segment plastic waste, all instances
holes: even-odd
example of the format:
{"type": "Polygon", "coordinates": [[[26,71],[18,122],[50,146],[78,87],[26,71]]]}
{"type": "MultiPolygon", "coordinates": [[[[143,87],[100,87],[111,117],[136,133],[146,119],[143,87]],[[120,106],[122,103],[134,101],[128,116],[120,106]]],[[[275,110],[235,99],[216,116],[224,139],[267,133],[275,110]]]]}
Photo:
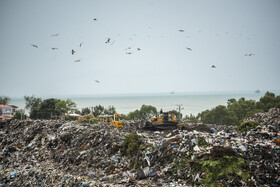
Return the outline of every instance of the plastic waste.
{"type": "Polygon", "coordinates": [[[195,151],[200,151],[200,149],[197,145],[192,149],[195,151]]]}

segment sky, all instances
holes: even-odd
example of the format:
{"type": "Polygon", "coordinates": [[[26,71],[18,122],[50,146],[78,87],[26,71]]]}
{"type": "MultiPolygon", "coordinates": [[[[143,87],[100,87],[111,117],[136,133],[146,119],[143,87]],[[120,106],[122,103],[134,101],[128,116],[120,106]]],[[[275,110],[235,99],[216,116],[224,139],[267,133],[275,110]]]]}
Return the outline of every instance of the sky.
{"type": "Polygon", "coordinates": [[[20,97],[27,95],[45,96],[50,95],[92,95],[115,94],[190,92],[209,92],[232,91],[280,90],[280,0],[272,0],[154,0],[58,0],[40,1],[36,0],[0,0],[0,75],[1,81],[0,94],[12,97],[20,97]]]}

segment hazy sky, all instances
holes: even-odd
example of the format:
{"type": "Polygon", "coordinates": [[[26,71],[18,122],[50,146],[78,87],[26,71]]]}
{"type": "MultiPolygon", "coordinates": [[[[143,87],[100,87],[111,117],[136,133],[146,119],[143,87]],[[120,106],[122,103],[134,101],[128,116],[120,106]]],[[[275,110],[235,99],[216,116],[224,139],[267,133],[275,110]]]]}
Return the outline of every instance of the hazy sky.
{"type": "Polygon", "coordinates": [[[280,0],[274,0],[178,0],[85,0],[81,1],[73,0],[50,0],[46,1],[30,0],[0,0],[0,76],[1,80],[0,95],[21,96],[34,94],[38,96],[53,95],[143,93],[173,92],[194,92],[266,90],[280,90],[280,0]],[[71,54],[72,49],[77,53],[71,54]],[[210,68],[213,64],[217,68],[210,68]]]}

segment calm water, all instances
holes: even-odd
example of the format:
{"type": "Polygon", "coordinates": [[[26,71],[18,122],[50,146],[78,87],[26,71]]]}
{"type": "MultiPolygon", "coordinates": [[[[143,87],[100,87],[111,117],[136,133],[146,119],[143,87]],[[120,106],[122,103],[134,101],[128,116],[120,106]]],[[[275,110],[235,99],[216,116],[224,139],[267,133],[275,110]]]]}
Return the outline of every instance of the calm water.
{"type": "MultiPolygon", "coordinates": [[[[182,111],[183,115],[189,115],[191,114],[196,115],[201,112],[207,109],[210,109],[218,105],[227,105],[227,100],[231,98],[240,99],[238,98],[244,97],[247,99],[252,99],[258,101],[263,95],[264,97],[265,92],[257,93],[251,92],[253,93],[212,93],[178,94],[167,94],[125,95],[118,95],[96,96],[63,96],[55,97],[53,98],[65,99],[69,98],[76,103],[79,109],[99,105],[106,107],[113,105],[116,109],[118,113],[126,114],[137,109],[140,109],[143,104],[155,106],[158,110],[163,109],[163,111],[167,111],[175,109],[178,109],[178,105],[182,105],[183,109],[182,111]]],[[[23,98],[12,98],[10,104],[14,104],[20,108],[24,108],[25,102],[23,98]]],[[[273,92],[277,95],[280,93],[273,92]]]]}

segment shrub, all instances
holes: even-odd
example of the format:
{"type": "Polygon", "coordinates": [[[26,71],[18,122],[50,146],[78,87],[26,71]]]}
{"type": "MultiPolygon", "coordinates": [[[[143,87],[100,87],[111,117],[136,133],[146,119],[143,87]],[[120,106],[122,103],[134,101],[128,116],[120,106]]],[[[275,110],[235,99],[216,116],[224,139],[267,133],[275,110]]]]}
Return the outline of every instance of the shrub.
{"type": "Polygon", "coordinates": [[[130,157],[131,157],[137,153],[139,149],[140,145],[142,142],[142,138],[138,135],[135,133],[130,133],[129,135],[125,136],[125,139],[122,145],[122,153],[129,156],[130,157]]]}
{"type": "Polygon", "coordinates": [[[204,137],[200,137],[199,135],[198,140],[198,146],[203,146],[207,145],[207,143],[204,137]]]}
{"type": "Polygon", "coordinates": [[[225,156],[223,157],[218,159],[203,161],[201,162],[202,168],[202,172],[203,170],[206,174],[205,178],[202,181],[202,183],[208,186],[210,186],[217,185],[218,181],[222,179],[230,179],[239,181],[239,179],[242,179],[243,181],[247,181],[250,176],[249,172],[244,172],[244,169],[248,168],[248,165],[244,159],[233,156],[225,156]]]}
{"type": "Polygon", "coordinates": [[[23,119],[27,119],[27,115],[23,114],[23,116],[20,111],[16,111],[14,116],[13,119],[19,119],[19,120],[23,119]]]}
{"type": "Polygon", "coordinates": [[[247,131],[251,129],[253,129],[260,125],[258,122],[254,121],[250,121],[243,123],[238,126],[237,131],[241,133],[242,132],[247,131]]]}
{"type": "Polygon", "coordinates": [[[88,116],[85,116],[77,120],[76,121],[77,124],[82,123],[97,124],[99,121],[99,119],[91,115],[86,115],[88,116]]]}
{"type": "Polygon", "coordinates": [[[65,120],[70,121],[74,121],[79,119],[79,117],[75,116],[66,115],[64,118],[65,120]]]}

